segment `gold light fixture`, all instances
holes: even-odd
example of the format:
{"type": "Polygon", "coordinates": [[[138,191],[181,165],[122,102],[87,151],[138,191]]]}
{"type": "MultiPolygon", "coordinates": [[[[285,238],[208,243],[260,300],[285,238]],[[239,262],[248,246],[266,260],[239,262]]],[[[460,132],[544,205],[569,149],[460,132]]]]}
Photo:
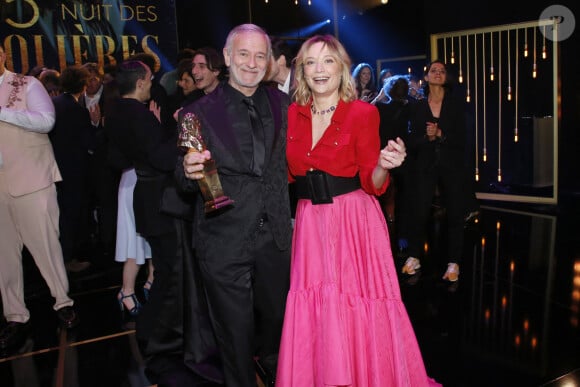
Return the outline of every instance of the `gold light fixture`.
{"type": "Polygon", "coordinates": [[[454,64],[455,62],[454,44],[454,39],[452,36],[451,41],[451,59],[450,57],[451,64],[454,64]]]}
{"type": "Polygon", "coordinates": [[[494,76],[493,57],[493,33],[494,32],[490,33],[490,81],[494,82],[494,76]]]}
{"type": "Polygon", "coordinates": [[[536,31],[534,28],[534,38],[533,57],[533,62],[532,77],[535,79],[537,76],[536,51],[537,53],[536,46],[536,31]]]}
{"type": "Polygon", "coordinates": [[[459,38],[459,83],[461,84],[463,83],[462,64],[462,46],[461,35],[459,38]]]}
{"type": "Polygon", "coordinates": [[[542,59],[546,59],[547,58],[546,43],[546,26],[543,26],[543,38],[542,55],[542,59]]]}
{"type": "MultiPolygon", "coordinates": [[[[498,182],[501,182],[502,178],[501,174],[502,156],[502,98],[502,88],[498,86],[498,135],[497,152],[498,178],[498,182]]],[[[502,32],[500,30],[498,33],[498,62],[499,68],[498,81],[498,85],[502,85],[502,77],[501,79],[502,71],[502,58],[501,54],[502,52],[502,48],[501,44],[502,40],[501,36],[502,32]]],[[[509,33],[508,38],[509,40],[509,33]]]]}
{"type": "Polygon", "coordinates": [[[518,29],[516,29],[515,42],[516,42],[515,57],[515,110],[514,119],[515,123],[514,134],[514,142],[519,142],[518,125],[518,97],[519,75],[519,68],[518,64],[519,56],[519,40],[518,29]]]}
{"type": "Polygon", "coordinates": [[[510,37],[510,33],[508,30],[507,36],[507,40],[508,46],[507,50],[508,56],[508,62],[507,60],[508,68],[508,81],[507,96],[507,100],[510,101],[512,100],[511,76],[511,58],[510,37]]]}
{"type": "Polygon", "coordinates": [[[527,29],[524,29],[524,57],[528,58],[528,50],[527,33],[527,29]]]}

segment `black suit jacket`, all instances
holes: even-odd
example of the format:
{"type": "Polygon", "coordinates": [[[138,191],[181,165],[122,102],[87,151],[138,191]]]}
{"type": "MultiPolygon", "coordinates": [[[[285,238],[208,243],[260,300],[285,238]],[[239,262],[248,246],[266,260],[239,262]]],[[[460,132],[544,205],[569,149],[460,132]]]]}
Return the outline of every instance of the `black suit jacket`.
{"type": "Polygon", "coordinates": [[[64,93],[52,99],[55,107],[55,124],[53,129],[49,134],[54,151],[55,157],[64,181],[77,180],[84,180],[87,173],[88,163],[88,152],[90,144],[91,133],[93,129],[90,120],[89,112],[85,107],[80,105],[70,93],[64,93]]]}
{"type": "Polygon", "coordinates": [[[134,99],[126,98],[121,98],[113,105],[108,113],[105,123],[107,136],[109,140],[108,158],[111,165],[119,169],[135,167],[138,178],[134,192],[134,211],[137,231],[145,237],[165,234],[174,231],[173,218],[160,212],[161,197],[166,186],[170,184],[176,163],[177,153],[177,143],[175,130],[166,130],[149,110],[146,105],[134,99]]]}
{"type": "Polygon", "coordinates": [[[416,171],[421,172],[429,171],[436,166],[442,165],[455,169],[464,165],[466,126],[465,111],[463,101],[446,93],[443,100],[440,115],[437,120],[438,125],[442,132],[441,140],[428,141],[426,134],[426,122],[436,122],[428,103],[428,98],[423,99],[412,105],[409,141],[407,145],[409,155],[413,160],[416,171]]]}
{"type": "MultiPolygon", "coordinates": [[[[243,118],[228,116],[226,106],[231,102],[224,88],[230,86],[222,84],[212,93],[185,107],[180,113],[180,118],[186,113],[194,113],[201,122],[201,132],[216,164],[224,193],[236,202],[232,206],[225,208],[214,214],[204,215],[202,195],[197,195],[197,215],[194,230],[194,240],[199,254],[231,254],[238,249],[243,249],[249,236],[256,228],[259,219],[267,215],[278,249],[285,250],[290,247],[291,231],[286,155],[287,112],[289,101],[288,96],[278,90],[262,86],[266,90],[273,124],[265,127],[266,159],[263,176],[253,176],[243,159],[234,129],[234,122],[243,118]]],[[[190,190],[199,190],[198,183],[185,178],[182,166],[176,169],[176,176],[181,186],[190,190]]]]}

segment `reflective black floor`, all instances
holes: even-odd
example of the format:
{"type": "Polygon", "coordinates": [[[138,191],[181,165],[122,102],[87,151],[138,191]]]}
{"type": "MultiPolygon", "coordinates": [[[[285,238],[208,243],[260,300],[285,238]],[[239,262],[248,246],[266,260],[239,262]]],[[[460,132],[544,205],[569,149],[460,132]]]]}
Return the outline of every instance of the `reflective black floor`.
{"type": "MultiPolygon", "coordinates": [[[[482,203],[482,212],[477,222],[466,228],[466,241],[460,279],[456,285],[450,286],[440,279],[446,266],[441,224],[437,218],[432,224],[421,273],[412,278],[400,278],[402,294],[415,328],[428,373],[445,386],[580,386],[580,237],[578,197],[561,201],[559,207],[482,203]]],[[[26,262],[26,300],[31,312],[32,334],[20,349],[0,356],[0,386],[11,387],[72,386],[149,386],[131,327],[123,323],[115,297],[121,280],[121,266],[110,262],[100,262],[87,272],[70,276],[71,292],[81,316],[81,324],[73,331],[59,331],[48,290],[28,257],[26,262]]],[[[186,385],[211,386],[208,382],[198,381],[186,385]]],[[[397,265],[404,263],[397,258],[397,265]]]]}

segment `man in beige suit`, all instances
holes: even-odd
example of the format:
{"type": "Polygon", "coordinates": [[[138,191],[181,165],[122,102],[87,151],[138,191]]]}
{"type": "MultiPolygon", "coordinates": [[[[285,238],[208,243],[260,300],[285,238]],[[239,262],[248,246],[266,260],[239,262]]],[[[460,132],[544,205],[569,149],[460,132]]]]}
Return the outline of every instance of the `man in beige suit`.
{"type": "Polygon", "coordinates": [[[64,328],[75,327],[79,320],[72,306],[74,301],[68,297],[68,281],[59,240],[59,218],[55,182],[61,179],[48,135],[55,122],[54,106],[42,84],[35,78],[13,73],[5,68],[6,54],[4,48],[0,43],[0,233],[2,240],[0,244],[0,291],[2,298],[5,322],[0,330],[0,349],[5,350],[19,343],[30,329],[29,312],[24,302],[22,255],[23,246],[27,247],[56,301],[53,307],[64,328]]]}

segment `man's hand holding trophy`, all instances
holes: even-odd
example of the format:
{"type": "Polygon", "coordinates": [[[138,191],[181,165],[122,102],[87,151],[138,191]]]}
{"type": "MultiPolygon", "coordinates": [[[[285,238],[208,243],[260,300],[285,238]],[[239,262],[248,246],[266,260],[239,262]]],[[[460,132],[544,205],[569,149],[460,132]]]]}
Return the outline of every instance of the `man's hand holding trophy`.
{"type": "Polygon", "coordinates": [[[187,113],[181,117],[179,124],[180,130],[178,142],[178,147],[192,156],[185,156],[183,164],[186,177],[198,181],[202,196],[205,202],[204,209],[206,214],[234,203],[229,197],[225,196],[219,178],[215,162],[206,146],[201,133],[201,124],[195,114],[191,113],[187,113]],[[195,156],[191,155],[196,152],[195,156]]]}

